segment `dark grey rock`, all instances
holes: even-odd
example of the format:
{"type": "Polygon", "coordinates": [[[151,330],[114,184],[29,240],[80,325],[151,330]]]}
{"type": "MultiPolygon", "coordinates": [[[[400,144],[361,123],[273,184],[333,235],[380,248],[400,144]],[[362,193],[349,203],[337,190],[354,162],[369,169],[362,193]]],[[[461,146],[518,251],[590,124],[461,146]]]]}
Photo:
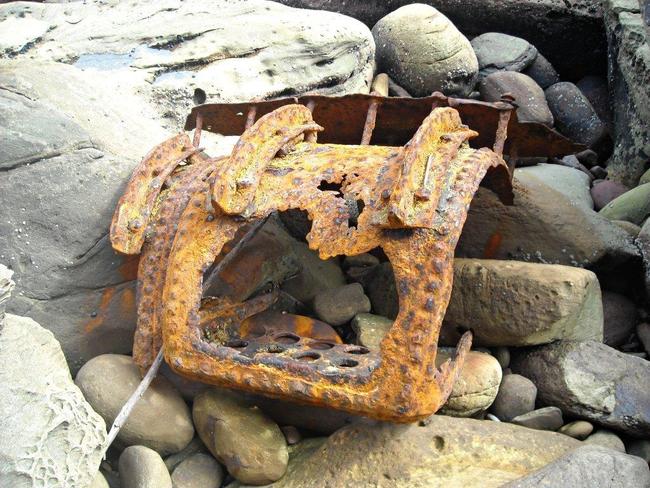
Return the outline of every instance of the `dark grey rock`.
{"type": "Polygon", "coordinates": [[[564,423],[561,410],[559,408],[550,406],[552,407],[545,407],[517,416],[510,421],[515,424],[534,429],[539,430],[557,431],[564,423]]]}
{"type": "Polygon", "coordinates": [[[635,304],[629,299],[621,294],[609,291],[603,291],[602,293],[604,320],[604,343],[613,347],[617,347],[622,345],[627,342],[630,336],[634,331],[637,324],[637,312],[635,304]]]}
{"type": "Polygon", "coordinates": [[[539,52],[534,61],[522,72],[529,76],[543,89],[544,89],[560,81],[559,75],[551,63],[539,52]]]}
{"type": "Polygon", "coordinates": [[[499,101],[504,94],[508,93],[512,95],[518,105],[517,112],[518,121],[527,122],[535,122],[549,126],[553,126],[553,118],[542,89],[533,79],[524,74],[511,71],[498,71],[484,77],[479,86],[482,99],[486,101],[499,101]]]}
{"type": "Polygon", "coordinates": [[[504,488],[547,488],[564,487],[587,488],[595,487],[610,488],[628,488],[632,487],[647,488],[650,484],[650,472],[642,460],[636,460],[631,456],[599,446],[580,446],[539,470],[529,475],[504,485],[504,488]]]}
{"type": "Polygon", "coordinates": [[[650,463],[650,440],[646,439],[642,439],[638,440],[633,440],[627,444],[627,453],[631,455],[639,457],[644,460],[648,463],[650,463]]]}
{"type": "Polygon", "coordinates": [[[388,261],[374,267],[367,273],[360,280],[371,303],[372,307],[373,313],[394,320],[399,310],[396,285],[391,264],[388,261]]]}
{"type": "Polygon", "coordinates": [[[650,362],[624,354],[603,344],[592,341],[579,342],[567,341],[532,348],[528,351],[520,350],[512,357],[511,366],[512,370],[531,379],[537,387],[539,404],[559,407],[564,414],[583,418],[636,437],[648,436],[650,432],[650,362]]]}
{"type": "Polygon", "coordinates": [[[474,87],[478,76],[478,63],[477,58],[468,40],[446,17],[433,7],[419,3],[404,6],[390,13],[378,21],[372,30],[376,46],[376,56],[379,68],[414,96],[426,96],[437,90],[450,95],[468,96],[474,87]]]}
{"type": "Polygon", "coordinates": [[[598,164],[599,159],[598,154],[594,151],[590,149],[585,150],[580,152],[575,155],[579,162],[586,166],[588,169],[598,164]]]}
{"type": "Polygon", "coordinates": [[[590,172],[594,175],[595,178],[599,179],[603,179],[607,178],[608,174],[607,170],[600,166],[597,165],[590,168],[590,172]]]}
{"type": "Polygon", "coordinates": [[[537,50],[534,46],[524,39],[497,32],[489,32],[478,36],[472,39],[471,43],[478,59],[480,76],[483,77],[498,71],[508,71],[521,72],[533,63],[538,54],[537,50]]]}
{"type": "Polygon", "coordinates": [[[371,306],[370,300],[364,293],[363,287],[358,283],[352,283],[338,288],[324,291],[318,294],[314,298],[314,311],[319,318],[328,324],[336,326],[342,325],[351,320],[359,313],[366,313],[370,312],[371,306]]]}
{"type": "Polygon", "coordinates": [[[646,353],[650,354],[650,324],[646,323],[642,323],[637,326],[636,331],[638,337],[644,348],[646,353]]]}
{"type": "Polygon", "coordinates": [[[500,420],[509,421],[516,417],[534,411],[537,394],[537,389],[534,383],[525,377],[517,374],[510,374],[503,377],[499,390],[494,402],[491,407],[491,412],[497,416],[500,420]]]}
{"type": "Polygon", "coordinates": [[[594,148],[606,136],[606,127],[600,119],[588,100],[575,84],[567,82],[560,82],[549,87],[545,91],[547,101],[554,118],[556,126],[561,133],[574,141],[594,148]]]}
{"type": "Polygon", "coordinates": [[[583,78],[576,83],[576,85],[589,101],[599,117],[605,124],[609,132],[613,132],[613,123],[612,112],[610,104],[610,96],[606,77],[590,75],[583,78]]]}

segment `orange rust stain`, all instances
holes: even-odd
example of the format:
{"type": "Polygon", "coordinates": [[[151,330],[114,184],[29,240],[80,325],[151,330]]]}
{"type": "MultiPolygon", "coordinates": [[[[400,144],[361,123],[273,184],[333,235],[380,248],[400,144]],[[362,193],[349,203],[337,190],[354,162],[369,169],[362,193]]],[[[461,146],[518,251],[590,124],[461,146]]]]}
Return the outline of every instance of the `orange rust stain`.
{"type": "Polygon", "coordinates": [[[117,269],[121,277],[125,280],[133,280],[137,279],[137,275],[140,257],[139,255],[122,255],[122,262],[117,269]]]}
{"type": "Polygon", "coordinates": [[[484,258],[489,259],[493,259],[497,254],[501,245],[503,238],[500,232],[496,230],[491,236],[486,244],[483,255],[484,258]]]}
{"type": "Polygon", "coordinates": [[[85,333],[90,333],[103,324],[107,312],[109,308],[116,291],[115,287],[111,287],[104,290],[101,297],[100,302],[99,309],[96,313],[96,315],[89,320],[84,327],[85,333]]]}

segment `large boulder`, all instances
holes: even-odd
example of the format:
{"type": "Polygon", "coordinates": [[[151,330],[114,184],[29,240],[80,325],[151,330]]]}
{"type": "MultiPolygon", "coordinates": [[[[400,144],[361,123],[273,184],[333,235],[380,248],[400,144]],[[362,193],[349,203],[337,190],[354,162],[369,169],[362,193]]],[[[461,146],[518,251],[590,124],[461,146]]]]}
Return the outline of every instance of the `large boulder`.
{"type": "Polygon", "coordinates": [[[436,486],[462,486],[468,488],[493,488],[530,473],[542,467],[579,445],[579,441],[560,434],[533,430],[505,423],[456,418],[436,415],[418,424],[403,425],[384,423],[373,425],[359,423],[343,428],[328,438],[324,444],[303,456],[273,488],[305,488],[329,486],[350,486],[368,488],[385,485],[397,488],[422,488],[436,486]]]}
{"type": "Polygon", "coordinates": [[[328,12],[313,13],[262,0],[231,2],[226,0],[192,1],[172,0],[163,7],[147,2],[119,3],[85,3],[31,5],[17,4],[0,8],[0,20],[18,17],[25,25],[34,19],[47,23],[48,30],[21,52],[22,56],[72,63],[81,68],[114,72],[136,72],[140,80],[151,82],[156,102],[173,117],[182,118],[192,102],[240,101],[291,95],[313,91],[329,94],[368,92],[374,67],[374,41],[368,28],[355,19],[328,12]]]}
{"type": "Polygon", "coordinates": [[[585,445],[569,452],[558,459],[529,475],[504,485],[504,488],[541,488],[564,487],[596,487],[611,488],[650,487],[650,472],[646,463],[641,459],[599,446],[589,446],[585,445]]]}
{"type": "Polygon", "coordinates": [[[473,90],[478,74],[478,61],[469,41],[446,17],[433,7],[419,3],[415,3],[400,8],[379,20],[372,30],[377,48],[377,61],[380,70],[385,72],[414,96],[427,96],[437,90],[449,95],[467,96],[473,90]]]}
{"type": "Polygon", "coordinates": [[[605,0],[603,5],[605,24],[608,40],[608,75],[610,90],[617,102],[613,104],[614,126],[614,153],[608,164],[609,177],[631,187],[635,186],[647,167],[647,163],[650,156],[650,91],[646,89],[650,84],[650,46],[640,10],[637,2],[626,0],[605,0]]]}
{"type": "Polygon", "coordinates": [[[0,401],[0,487],[25,488],[36,486],[75,486],[84,487],[90,485],[97,474],[104,451],[106,436],[106,427],[104,421],[91,407],[73,382],[63,353],[53,334],[29,318],[6,314],[4,320],[0,317],[0,401]]]}
{"type": "Polygon", "coordinates": [[[460,338],[460,331],[473,329],[475,344],[485,346],[521,346],[541,344],[563,339],[586,340],[590,339],[603,341],[603,309],[600,287],[596,276],[592,271],[567,266],[496,260],[456,259],[454,265],[454,283],[451,299],[446,312],[439,342],[446,345],[455,344],[460,338]]]}
{"type": "Polygon", "coordinates": [[[650,435],[650,362],[618,351],[598,342],[564,341],[520,351],[514,355],[510,365],[513,371],[532,380],[538,388],[538,402],[561,408],[564,414],[588,419],[610,428],[635,436],[642,437],[650,435]]]}
{"type": "Polygon", "coordinates": [[[457,255],[461,257],[507,259],[579,266],[592,266],[609,267],[638,256],[639,251],[633,244],[633,239],[626,231],[589,208],[583,198],[591,202],[588,178],[582,172],[557,165],[548,165],[536,167],[516,169],[513,182],[514,186],[515,204],[511,206],[503,206],[494,194],[480,188],[471,205],[466,223],[457,248],[457,255]]]}
{"type": "Polygon", "coordinates": [[[478,36],[471,40],[471,44],[478,58],[480,74],[483,77],[487,76],[492,73],[501,71],[520,72],[530,66],[538,55],[538,51],[534,46],[524,39],[497,32],[490,32],[478,36]]]}
{"type": "MultiPolygon", "coordinates": [[[[582,0],[569,2],[561,0],[481,0],[479,4],[474,0],[426,0],[420,3],[432,5],[448,17],[464,34],[473,36],[487,32],[500,32],[524,38],[537,47],[566,78],[578,79],[586,74],[602,72],[605,68],[606,41],[602,25],[602,10],[599,3],[591,0],[582,0]]],[[[412,0],[370,0],[359,2],[344,0],[281,0],[281,3],[298,7],[336,11],[359,19],[371,27],[381,18],[399,7],[412,3],[412,0]]]]}

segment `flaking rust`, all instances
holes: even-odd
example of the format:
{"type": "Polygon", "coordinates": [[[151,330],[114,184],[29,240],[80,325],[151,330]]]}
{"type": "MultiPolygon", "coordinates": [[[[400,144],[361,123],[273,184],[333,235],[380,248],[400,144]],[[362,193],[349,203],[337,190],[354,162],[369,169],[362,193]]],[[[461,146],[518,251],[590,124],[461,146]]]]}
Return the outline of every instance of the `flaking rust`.
{"type": "Polygon", "coordinates": [[[512,203],[511,175],[501,152],[518,144],[518,154],[550,155],[575,149],[573,144],[544,126],[519,124],[507,100],[495,104],[449,99],[438,94],[425,100],[430,107],[405,146],[369,144],[377,130],[381,141],[389,138],[386,127],[396,126],[396,117],[412,125],[414,119],[397,111],[399,102],[375,94],[340,98],[312,97],[222,107],[224,115],[220,120],[214,105],[199,107],[190,117],[196,131],[193,143],[183,134],[169,140],[154,149],[138,167],[117,207],[110,232],[114,249],[127,254],[141,254],[138,278],[138,321],[133,356],[143,370],[149,366],[162,346],[167,363],[179,374],[195,380],[304,403],[330,407],[383,420],[410,422],[437,412],[448,397],[472,342],[469,331],[461,338],[455,357],[436,368],[437,339],[451,291],[453,255],[471,200],[481,181],[494,190],[505,203],[512,203]],[[308,318],[265,311],[277,298],[277,291],[239,303],[228,297],[203,297],[204,279],[230,241],[273,213],[291,209],[305,210],[313,224],[306,241],[324,259],[332,256],[360,254],[381,246],[393,267],[399,298],[399,314],[377,350],[343,343],[328,325],[308,318]],[[241,117],[241,136],[229,158],[209,159],[198,150],[201,130],[221,130],[234,117],[241,117]],[[350,115],[362,125],[352,129],[344,119],[332,120],[334,115],[352,114],[364,99],[366,113],[350,115]],[[470,139],[490,140],[490,148],[471,148],[470,139]],[[351,219],[349,201],[356,201],[361,211],[355,221],[351,219]],[[313,121],[319,113],[337,128],[313,121]],[[471,128],[463,125],[462,113],[478,124],[471,128]],[[507,144],[510,130],[525,137],[507,144]],[[362,144],[350,144],[348,139],[356,132],[362,144]],[[327,143],[317,142],[318,133],[326,134],[327,143]],[[337,130],[346,144],[335,143],[337,130]]]}

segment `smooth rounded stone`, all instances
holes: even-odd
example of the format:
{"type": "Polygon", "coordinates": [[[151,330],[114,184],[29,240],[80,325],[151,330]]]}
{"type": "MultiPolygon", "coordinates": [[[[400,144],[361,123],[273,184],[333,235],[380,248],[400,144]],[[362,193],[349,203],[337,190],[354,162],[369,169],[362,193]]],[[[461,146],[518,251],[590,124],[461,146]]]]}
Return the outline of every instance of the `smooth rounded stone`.
{"type": "MultiPolygon", "coordinates": [[[[47,487],[87,487],[96,476],[103,454],[106,437],[106,424],[84,398],[78,387],[73,382],[61,347],[54,335],[30,318],[0,313],[0,486],[8,488],[47,487]]],[[[7,299],[12,288],[11,273],[0,264],[0,303],[7,299]]]]}
{"type": "MultiPolygon", "coordinates": [[[[443,414],[458,417],[469,417],[490,407],[496,397],[502,377],[502,370],[497,360],[491,355],[471,350],[466,356],[460,375],[454,384],[450,396],[439,412],[443,414]]],[[[453,356],[455,349],[447,348],[439,348],[436,358],[436,363],[438,367],[445,361],[453,356]]]]}
{"type": "Polygon", "coordinates": [[[572,205],[581,207],[589,213],[593,208],[593,201],[590,194],[591,178],[586,174],[576,168],[563,167],[556,165],[542,163],[534,166],[518,170],[518,179],[529,183],[542,182],[559,192],[569,199],[572,205]]]}
{"type": "Polygon", "coordinates": [[[611,180],[605,180],[596,184],[591,189],[591,195],[594,202],[594,206],[596,211],[600,210],[613,200],[623,194],[630,190],[629,188],[622,184],[611,180]]]}
{"type": "Polygon", "coordinates": [[[164,460],[166,467],[171,474],[178,465],[188,458],[196,454],[209,452],[199,437],[195,436],[189,444],[182,450],[177,453],[167,456],[164,460]]]}
{"type": "Polygon", "coordinates": [[[624,453],[626,452],[625,446],[620,437],[613,432],[603,429],[598,429],[584,440],[585,443],[604,447],[624,453]]]}
{"type": "Polygon", "coordinates": [[[642,323],[637,325],[636,332],[639,339],[645,349],[646,353],[650,354],[650,324],[646,323],[642,323]]]}
{"type": "Polygon", "coordinates": [[[109,484],[104,476],[101,472],[98,472],[89,488],[109,488],[109,484]]]}
{"type": "Polygon", "coordinates": [[[523,72],[525,74],[529,76],[543,89],[544,89],[560,81],[560,77],[555,69],[552,65],[542,54],[538,53],[534,60],[523,72]]]}
{"type": "Polygon", "coordinates": [[[603,216],[611,220],[624,220],[641,226],[650,214],[650,183],[646,183],[630,190],[614,199],[598,212],[603,216]]]}
{"type": "Polygon", "coordinates": [[[607,178],[608,174],[607,170],[597,165],[590,168],[590,172],[594,175],[595,178],[599,179],[603,179],[607,178]]]}
{"type": "MultiPolygon", "coordinates": [[[[149,447],[163,456],[180,451],[192,440],[194,430],[189,409],[182,397],[164,377],[158,375],[136,404],[129,417],[117,436],[116,441],[121,446],[139,445],[149,447]]],[[[133,362],[130,356],[111,354],[94,357],[82,367],[76,377],[75,382],[91,405],[104,419],[107,425],[111,425],[121,409],[142,380],[138,367],[133,362]]]]}
{"type": "Polygon", "coordinates": [[[382,340],[385,334],[389,331],[393,324],[393,320],[377,315],[366,313],[356,314],[351,323],[352,328],[356,334],[358,344],[366,347],[373,351],[378,351],[382,340]]]}
{"type": "Polygon", "coordinates": [[[376,46],[376,57],[380,70],[387,74],[414,96],[427,96],[436,91],[440,91],[448,95],[468,96],[474,87],[478,76],[478,61],[470,42],[446,17],[433,7],[417,3],[404,6],[395,10],[378,21],[372,30],[376,46]]]}
{"type": "Polygon", "coordinates": [[[324,291],[315,296],[313,304],[314,311],[318,318],[331,325],[336,326],[343,325],[360,313],[370,313],[371,305],[369,298],[365,295],[363,287],[358,283],[352,283],[338,288],[324,291]]]}
{"type": "Polygon", "coordinates": [[[518,105],[517,112],[518,120],[522,122],[533,122],[543,124],[551,127],[554,121],[553,116],[545,98],[543,89],[530,77],[521,73],[510,71],[501,71],[486,75],[479,84],[479,89],[482,99],[490,102],[499,101],[504,94],[508,93],[512,95],[518,105]]]}
{"type": "Polygon", "coordinates": [[[480,76],[483,77],[498,71],[504,71],[521,72],[533,63],[538,54],[537,49],[527,41],[521,38],[501,33],[493,32],[489,32],[480,35],[471,40],[471,44],[478,59],[480,76]]]}
{"type": "Polygon", "coordinates": [[[585,150],[580,152],[575,155],[579,162],[586,166],[588,169],[598,164],[599,158],[598,154],[594,151],[590,149],[585,150]]]}
{"type": "Polygon", "coordinates": [[[612,112],[610,106],[610,98],[607,80],[605,77],[591,75],[583,78],[576,83],[576,85],[589,101],[599,117],[606,125],[610,131],[613,127],[612,112]]]}
{"type": "Polygon", "coordinates": [[[553,115],[557,129],[565,136],[588,147],[594,147],[606,135],[606,127],[600,119],[588,100],[582,93],[577,86],[569,82],[561,82],[548,87],[545,91],[548,106],[553,115]]]}
{"type": "Polygon", "coordinates": [[[565,415],[588,420],[635,437],[646,437],[650,435],[650,361],[630,356],[601,343],[593,341],[561,341],[555,343],[513,352],[511,367],[514,372],[530,378],[538,388],[538,402],[542,405],[553,405],[561,409],[565,415]]]}
{"type": "Polygon", "coordinates": [[[518,425],[538,430],[556,431],[563,426],[564,423],[562,413],[559,408],[550,406],[552,407],[544,407],[518,416],[512,419],[511,422],[518,425]]]}
{"type": "Polygon", "coordinates": [[[631,236],[636,238],[641,231],[641,227],[637,225],[630,222],[619,220],[613,220],[612,222],[619,226],[619,227],[623,229],[631,236]]]}
{"type": "Polygon", "coordinates": [[[182,462],[175,468],[171,476],[173,488],[220,488],[224,477],[224,472],[221,466],[212,456],[198,453],[193,455],[182,462]]]}
{"type": "Polygon", "coordinates": [[[532,263],[516,261],[468,259],[458,258],[454,260],[454,281],[452,293],[440,333],[439,344],[444,345],[455,345],[460,338],[460,331],[471,328],[474,334],[474,344],[478,346],[521,346],[541,344],[563,339],[586,339],[603,340],[603,314],[600,288],[596,275],[590,271],[568,266],[532,263]]]}
{"type": "Polygon", "coordinates": [[[280,427],[281,430],[285,437],[287,445],[291,446],[297,444],[302,440],[302,436],[299,430],[295,426],[289,425],[280,427]]]}
{"type": "Polygon", "coordinates": [[[639,439],[630,441],[627,445],[627,449],[626,450],[628,454],[639,457],[645,460],[646,463],[650,463],[650,439],[639,439]]]}
{"type": "Polygon", "coordinates": [[[574,169],[578,170],[584,173],[592,183],[595,178],[588,168],[583,165],[578,159],[575,155],[569,155],[559,159],[551,158],[550,160],[554,164],[558,164],[574,169]]]}
{"type": "Polygon", "coordinates": [[[168,471],[160,455],[155,451],[147,447],[138,445],[134,445],[126,448],[119,457],[119,471],[121,488],[172,488],[172,481],[168,471]]]}
{"type": "Polygon", "coordinates": [[[517,374],[510,374],[503,377],[498,393],[490,409],[492,413],[502,420],[509,421],[518,416],[525,414],[534,410],[537,393],[537,389],[534,383],[527,378],[517,374]]]}
{"type": "Polygon", "coordinates": [[[558,487],[591,488],[601,487],[613,488],[650,487],[650,472],[647,465],[631,456],[604,447],[592,445],[582,445],[577,448],[568,452],[560,458],[529,475],[507,484],[502,488],[554,488],[558,487]]]}
{"type": "Polygon", "coordinates": [[[593,432],[594,428],[593,424],[589,422],[582,420],[577,420],[579,421],[574,421],[561,427],[558,431],[561,433],[579,440],[583,440],[589,436],[593,432]]]}
{"type": "Polygon", "coordinates": [[[479,188],[471,204],[465,225],[456,249],[456,257],[476,257],[560,264],[583,267],[591,267],[602,261],[609,266],[615,266],[639,257],[640,251],[628,234],[610,221],[587,207],[581,195],[591,201],[588,178],[579,171],[556,165],[546,165],[556,170],[557,178],[534,172],[535,168],[519,168],[514,170],[513,189],[516,205],[510,206],[503,205],[494,193],[486,189],[479,188]]]}
{"type": "Polygon", "coordinates": [[[455,487],[469,487],[494,488],[538,469],[579,445],[578,441],[556,433],[528,429],[505,423],[434,415],[422,422],[402,425],[390,423],[358,423],[342,428],[299,461],[273,488],[370,487],[384,486],[394,488],[455,487]]]}
{"type": "Polygon", "coordinates": [[[258,485],[271,483],[281,478],[287,469],[288,451],[284,436],[277,424],[266,417],[261,410],[253,406],[234,393],[223,390],[207,390],[196,397],[193,406],[193,419],[200,437],[212,454],[223,464],[231,475],[242,483],[258,485]]]}
{"type": "Polygon", "coordinates": [[[499,363],[503,369],[508,368],[510,361],[510,352],[508,348],[504,346],[500,346],[493,349],[492,353],[499,363]]]}
{"type": "Polygon", "coordinates": [[[485,418],[488,420],[496,422],[501,422],[501,420],[496,416],[490,413],[486,413],[485,418]]]}
{"type": "Polygon", "coordinates": [[[641,177],[639,181],[639,185],[642,185],[646,183],[650,183],[650,169],[648,169],[641,177]]]}
{"type": "Polygon", "coordinates": [[[636,305],[628,298],[618,293],[607,291],[602,292],[604,320],[604,343],[610,346],[615,347],[620,346],[626,342],[634,331],[637,324],[637,314],[636,305]]]}

